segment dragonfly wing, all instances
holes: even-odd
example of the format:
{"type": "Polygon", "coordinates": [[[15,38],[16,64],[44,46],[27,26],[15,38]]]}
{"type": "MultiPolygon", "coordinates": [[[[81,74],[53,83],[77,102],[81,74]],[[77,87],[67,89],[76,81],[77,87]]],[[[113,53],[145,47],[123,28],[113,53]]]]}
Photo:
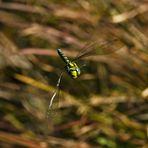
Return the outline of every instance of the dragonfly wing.
{"type": "Polygon", "coordinates": [[[96,44],[96,41],[88,43],[87,43],[81,48],[79,53],[77,54],[76,58],[83,54],[83,53],[87,51],[91,48],[96,44]]]}
{"type": "Polygon", "coordinates": [[[56,89],[51,98],[50,99],[49,104],[47,110],[47,114],[46,119],[47,117],[47,123],[52,122],[53,122],[54,119],[56,115],[57,110],[59,106],[59,99],[60,87],[61,81],[63,74],[63,72],[62,72],[59,77],[56,87],[56,89]]]}
{"type": "Polygon", "coordinates": [[[98,41],[98,40],[88,45],[87,47],[85,46],[86,48],[83,49],[80,54],[76,56],[76,58],[72,61],[75,61],[79,59],[81,59],[85,57],[87,57],[93,55],[99,55],[97,54],[101,55],[110,54],[114,52],[119,49],[120,49],[119,46],[113,47],[114,44],[114,46],[120,43],[119,42],[119,41],[116,37],[112,39],[107,41],[98,41]]]}

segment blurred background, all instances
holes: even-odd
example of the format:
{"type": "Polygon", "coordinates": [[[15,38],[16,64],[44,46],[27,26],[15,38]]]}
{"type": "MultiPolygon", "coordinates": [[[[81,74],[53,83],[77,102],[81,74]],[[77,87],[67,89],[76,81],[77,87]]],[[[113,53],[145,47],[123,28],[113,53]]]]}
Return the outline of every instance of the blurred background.
{"type": "Polygon", "coordinates": [[[49,147],[78,148],[144,148],[148,147],[148,50],[148,0],[74,0],[10,0],[1,0],[0,3],[0,116],[0,147],[5,148],[45,148],[49,147]],[[94,54],[86,58],[79,59],[77,64],[82,65],[81,76],[77,79],[73,81],[65,72],[61,81],[60,93],[55,98],[55,107],[48,121],[46,119],[49,102],[55,90],[58,79],[64,65],[56,51],[57,48],[61,48],[67,57],[73,59],[86,48],[82,48],[87,44],[92,46],[88,47],[94,49],[94,54]],[[101,50],[97,46],[106,41],[106,48],[101,50]],[[115,38],[118,39],[108,44],[107,42],[115,38]]]}

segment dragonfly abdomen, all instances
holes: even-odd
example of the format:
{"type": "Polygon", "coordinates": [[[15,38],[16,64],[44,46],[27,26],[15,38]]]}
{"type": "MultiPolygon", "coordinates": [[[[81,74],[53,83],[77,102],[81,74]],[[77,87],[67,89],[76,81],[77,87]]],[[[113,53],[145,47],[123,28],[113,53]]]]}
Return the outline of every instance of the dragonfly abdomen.
{"type": "Polygon", "coordinates": [[[65,56],[61,49],[57,49],[58,54],[59,54],[63,61],[67,64],[70,62],[68,58],[65,56]]]}
{"type": "Polygon", "coordinates": [[[62,60],[66,63],[66,67],[65,65],[66,70],[71,77],[75,79],[76,77],[77,79],[80,74],[80,69],[75,62],[71,62],[64,54],[61,49],[57,49],[57,51],[62,60]]]}

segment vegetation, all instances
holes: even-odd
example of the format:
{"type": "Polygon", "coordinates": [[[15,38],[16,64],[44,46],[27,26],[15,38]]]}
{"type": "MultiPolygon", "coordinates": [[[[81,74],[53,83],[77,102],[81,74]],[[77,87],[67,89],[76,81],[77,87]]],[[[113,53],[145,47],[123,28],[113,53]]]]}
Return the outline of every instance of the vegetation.
{"type": "Polygon", "coordinates": [[[144,148],[148,147],[148,65],[148,32],[147,28],[148,22],[148,4],[146,0],[119,0],[59,0],[1,0],[0,3],[0,113],[1,117],[0,122],[0,147],[9,148],[15,147],[46,148],[44,147],[83,148],[96,148],[100,147],[104,148],[144,148]],[[59,103],[53,111],[47,122],[46,117],[46,113],[51,96],[56,89],[57,80],[64,65],[56,51],[57,48],[61,48],[65,54],[71,59],[75,58],[82,50],[85,44],[91,44],[95,54],[79,60],[78,64],[82,65],[82,75],[76,80],[71,79],[65,72],[61,82],[61,93],[54,99],[56,103],[59,98],[59,103]],[[114,39],[118,39],[110,44],[106,44],[106,49],[101,49],[97,48],[100,44],[114,39]]]}

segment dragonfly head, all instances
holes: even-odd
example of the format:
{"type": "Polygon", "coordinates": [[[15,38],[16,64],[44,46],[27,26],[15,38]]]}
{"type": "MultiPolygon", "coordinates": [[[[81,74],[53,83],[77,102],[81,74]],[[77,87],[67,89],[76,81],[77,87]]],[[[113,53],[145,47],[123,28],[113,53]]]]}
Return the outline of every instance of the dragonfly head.
{"type": "Polygon", "coordinates": [[[69,75],[74,79],[78,78],[81,72],[80,73],[80,69],[75,62],[70,62],[65,66],[67,67],[65,67],[69,75]]]}

